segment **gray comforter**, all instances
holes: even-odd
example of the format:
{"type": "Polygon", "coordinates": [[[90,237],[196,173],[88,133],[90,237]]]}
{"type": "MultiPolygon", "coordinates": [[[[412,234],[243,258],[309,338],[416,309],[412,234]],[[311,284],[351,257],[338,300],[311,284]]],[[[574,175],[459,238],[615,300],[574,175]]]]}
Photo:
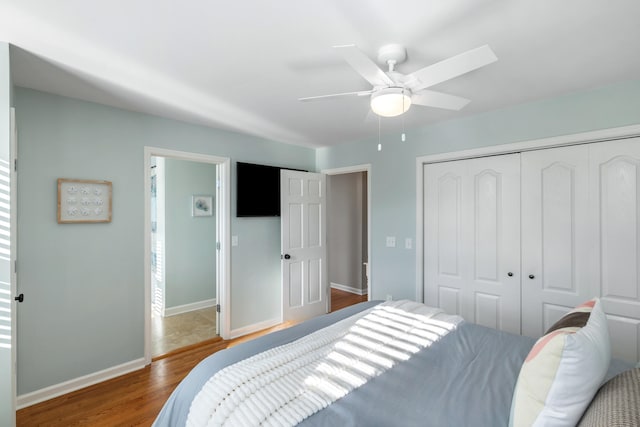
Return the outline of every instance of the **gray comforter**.
{"type": "MultiPolygon", "coordinates": [[[[521,365],[535,340],[464,322],[458,328],[427,348],[415,354],[408,360],[399,364],[322,410],[304,420],[300,425],[309,426],[484,426],[496,427],[508,425],[512,394],[521,365]]],[[[218,352],[201,362],[177,387],[156,419],[154,427],[184,426],[192,400],[211,376],[224,367],[269,348],[282,345],[379,303],[372,300],[306,322],[288,329],[272,333],[229,349],[218,352]]]]}

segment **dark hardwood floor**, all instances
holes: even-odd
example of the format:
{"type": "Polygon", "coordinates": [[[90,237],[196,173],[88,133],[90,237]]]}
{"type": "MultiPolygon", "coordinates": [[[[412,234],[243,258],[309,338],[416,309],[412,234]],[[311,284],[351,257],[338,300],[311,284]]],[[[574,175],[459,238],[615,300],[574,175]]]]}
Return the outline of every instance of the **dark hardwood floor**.
{"type": "Polygon", "coordinates": [[[335,311],[357,303],[367,301],[368,299],[368,295],[364,295],[360,296],[347,292],[334,289],[331,289],[331,311],[335,311]]]}
{"type": "MultiPolygon", "coordinates": [[[[233,340],[225,340],[218,338],[175,351],[153,361],[150,365],[145,368],[17,411],[17,426],[45,426],[49,427],[92,426],[150,426],[166,400],[177,385],[195,365],[212,353],[270,332],[290,326],[290,324],[283,324],[275,327],[233,340]]],[[[332,289],[332,312],[367,299],[367,295],[360,296],[332,289]]]]}

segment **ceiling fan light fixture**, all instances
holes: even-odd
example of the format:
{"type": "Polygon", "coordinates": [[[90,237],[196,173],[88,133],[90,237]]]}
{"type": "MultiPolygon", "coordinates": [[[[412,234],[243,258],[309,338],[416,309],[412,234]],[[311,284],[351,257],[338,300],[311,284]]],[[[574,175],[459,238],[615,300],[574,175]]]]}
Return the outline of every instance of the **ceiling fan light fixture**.
{"type": "Polygon", "coordinates": [[[411,105],[411,93],[407,89],[399,87],[391,87],[379,90],[373,93],[371,97],[371,108],[374,113],[380,116],[387,117],[393,117],[398,116],[408,111],[411,105]]]}

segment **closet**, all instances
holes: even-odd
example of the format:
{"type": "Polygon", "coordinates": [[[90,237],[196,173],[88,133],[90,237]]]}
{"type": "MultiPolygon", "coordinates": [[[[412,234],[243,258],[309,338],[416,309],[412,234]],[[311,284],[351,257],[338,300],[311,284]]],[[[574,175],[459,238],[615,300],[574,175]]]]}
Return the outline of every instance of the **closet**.
{"type": "Polygon", "coordinates": [[[538,337],[561,316],[576,305],[595,296],[601,297],[609,322],[614,356],[631,361],[640,361],[640,138],[535,150],[518,153],[427,164],[423,165],[424,302],[463,316],[469,321],[509,332],[538,337]]]}

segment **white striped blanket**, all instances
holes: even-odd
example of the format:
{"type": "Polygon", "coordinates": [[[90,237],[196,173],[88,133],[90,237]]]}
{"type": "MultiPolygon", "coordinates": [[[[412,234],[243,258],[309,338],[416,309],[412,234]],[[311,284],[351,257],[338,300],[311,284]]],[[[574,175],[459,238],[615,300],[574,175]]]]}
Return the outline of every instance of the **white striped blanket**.
{"type": "Polygon", "coordinates": [[[462,319],[458,316],[447,315],[440,310],[407,300],[385,302],[299,339],[291,343],[270,349],[222,369],[211,377],[192,402],[186,426],[293,426],[363,384],[436,341],[455,328],[462,319]]]}

